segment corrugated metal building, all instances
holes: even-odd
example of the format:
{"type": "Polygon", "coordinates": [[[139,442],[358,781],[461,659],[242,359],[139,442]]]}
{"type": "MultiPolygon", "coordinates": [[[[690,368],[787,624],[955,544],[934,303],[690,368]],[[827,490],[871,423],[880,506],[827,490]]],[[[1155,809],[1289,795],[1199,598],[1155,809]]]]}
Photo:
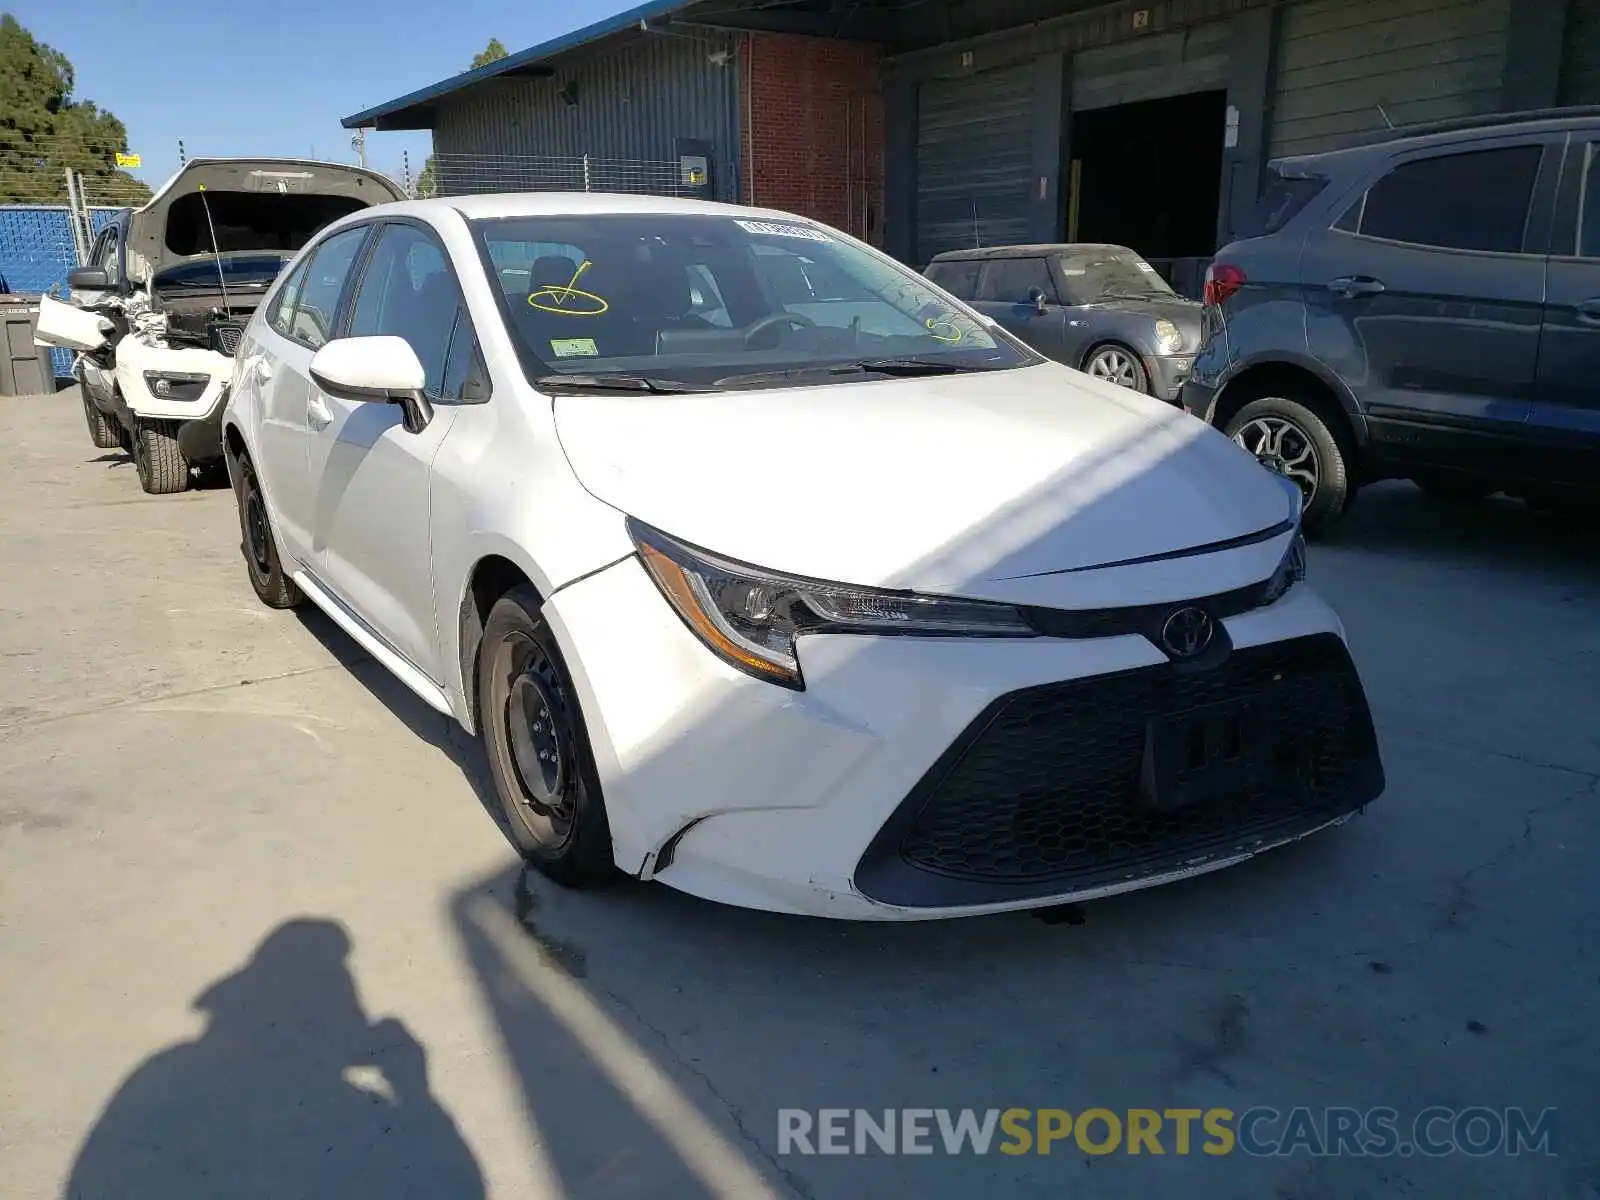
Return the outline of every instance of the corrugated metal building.
{"type": "Polygon", "coordinates": [[[707,160],[705,194],[801,210],[849,227],[914,264],[955,246],[1063,239],[1126,241],[1177,271],[1203,260],[1249,218],[1267,157],[1327,149],[1386,126],[1562,104],[1600,103],[1600,0],[983,0],[793,0],[778,7],[753,0],[662,0],[345,119],[347,127],[431,128],[441,159],[479,167],[460,187],[512,185],[508,156],[582,156],[663,164],[679,179],[678,163],[707,160]]]}

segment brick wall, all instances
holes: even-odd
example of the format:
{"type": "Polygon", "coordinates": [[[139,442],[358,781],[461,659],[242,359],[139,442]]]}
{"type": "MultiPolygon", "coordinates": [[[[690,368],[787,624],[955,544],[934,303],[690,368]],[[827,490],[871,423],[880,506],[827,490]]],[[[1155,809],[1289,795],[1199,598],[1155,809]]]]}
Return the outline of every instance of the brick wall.
{"type": "Polygon", "coordinates": [[[745,203],[791,211],[825,222],[878,246],[883,242],[883,114],[879,52],[875,46],[831,39],[762,33],[747,35],[740,49],[740,119],[741,198],[745,203]]]}

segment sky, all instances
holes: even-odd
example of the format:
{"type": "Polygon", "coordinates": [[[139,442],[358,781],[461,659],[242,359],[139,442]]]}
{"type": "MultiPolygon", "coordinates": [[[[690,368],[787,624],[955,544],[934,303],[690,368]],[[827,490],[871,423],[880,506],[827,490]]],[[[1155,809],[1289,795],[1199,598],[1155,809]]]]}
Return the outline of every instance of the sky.
{"type": "MultiPolygon", "coordinates": [[[[38,39],[65,53],[76,70],[75,100],[91,100],[125,122],[131,151],[142,156],[142,167],[132,173],[155,188],[178,168],[180,138],[188,156],[289,156],[355,162],[352,133],[339,125],[342,118],[470,68],[471,59],[495,36],[513,53],[632,6],[638,0],[567,0],[534,4],[495,0],[269,0],[265,5],[232,0],[175,5],[161,0],[15,0],[0,4],[38,39]]],[[[414,179],[431,148],[428,132],[368,132],[367,164],[400,180],[406,151],[414,179]]]]}

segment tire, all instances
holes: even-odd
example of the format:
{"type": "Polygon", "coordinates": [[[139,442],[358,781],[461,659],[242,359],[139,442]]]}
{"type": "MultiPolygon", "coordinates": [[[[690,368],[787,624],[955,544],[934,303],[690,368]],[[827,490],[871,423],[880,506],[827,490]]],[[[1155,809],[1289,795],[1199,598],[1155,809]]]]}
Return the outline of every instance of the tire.
{"type": "Polygon", "coordinates": [[[251,584],[259,600],[269,608],[284,609],[295,607],[303,601],[303,594],[284,571],[275,544],[267,514],[265,497],[249,457],[241,453],[237,460],[238,484],[236,494],[241,530],[241,550],[251,584]]]}
{"type": "Polygon", "coordinates": [[[1137,354],[1125,346],[1118,344],[1106,344],[1095,348],[1084,361],[1083,371],[1093,377],[1138,391],[1149,393],[1148,378],[1142,362],[1137,354]]]}
{"type": "Polygon", "coordinates": [[[1354,495],[1353,456],[1329,420],[1303,399],[1273,396],[1256,399],[1245,405],[1228,423],[1224,433],[1269,468],[1292,479],[1303,491],[1302,524],[1308,536],[1329,532],[1348,509],[1354,495]]]}
{"type": "Polygon", "coordinates": [[[95,406],[85,390],[81,397],[92,443],[96,448],[107,449],[121,448],[123,440],[123,433],[120,421],[113,416],[108,416],[95,406]]]}
{"type": "Polygon", "coordinates": [[[609,826],[593,757],[576,693],[553,634],[541,617],[539,597],[529,586],[518,586],[497,600],[485,624],[475,667],[478,723],[509,836],[523,858],[560,884],[580,889],[605,883],[615,873],[609,826]]]}
{"type": "Polygon", "coordinates": [[[144,491],[149,494],[171,494],[183,492],[189,486],[189,464],[178,446],[177,437],[178,423],[174,421],[136,419],[132,435],[133,455],[139,480],[144,491]]]}
{"type": "Polygon", "coordinates": [[[1450,503],[1461,504],[1475,503],[1487,498],[1495,489],[1491,486],[1474,482],[1468,479],[1429,476],[1413,479],[1417,486],[1432,498],[1450,503]]]}

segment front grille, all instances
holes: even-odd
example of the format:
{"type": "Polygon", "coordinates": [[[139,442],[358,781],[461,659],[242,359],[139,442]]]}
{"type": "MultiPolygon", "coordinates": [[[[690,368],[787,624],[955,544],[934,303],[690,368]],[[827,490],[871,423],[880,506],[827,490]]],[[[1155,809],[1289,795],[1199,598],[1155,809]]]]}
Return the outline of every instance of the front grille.
{"type": "Polygon", "coordinates": [[[230,357],[235,355],[242,339],[245,327],[242,323],[218,322],[210,326],[211,349],[230,357]]]}
{"type": "Polygon", "coordinates": [[[857,869],[857,886],[870,897],[901,905],[973,903],[1110,886],[1282,841],[1362,806],[1382,791],[1382,772],[1366,700],[1346,648],[1333,634],[1235,650],[1221,664],[1202,672],[1171,664],[1017,691],[994,703],[940,760],[881,831],[857,869]],[[1241,760],[1225,791],[1178,806],[1160,802],[1152,793],[1151,730],[1162,722],[1190,720],[1198,710],[1249,713],[1250,755],[1241,760]]]}

